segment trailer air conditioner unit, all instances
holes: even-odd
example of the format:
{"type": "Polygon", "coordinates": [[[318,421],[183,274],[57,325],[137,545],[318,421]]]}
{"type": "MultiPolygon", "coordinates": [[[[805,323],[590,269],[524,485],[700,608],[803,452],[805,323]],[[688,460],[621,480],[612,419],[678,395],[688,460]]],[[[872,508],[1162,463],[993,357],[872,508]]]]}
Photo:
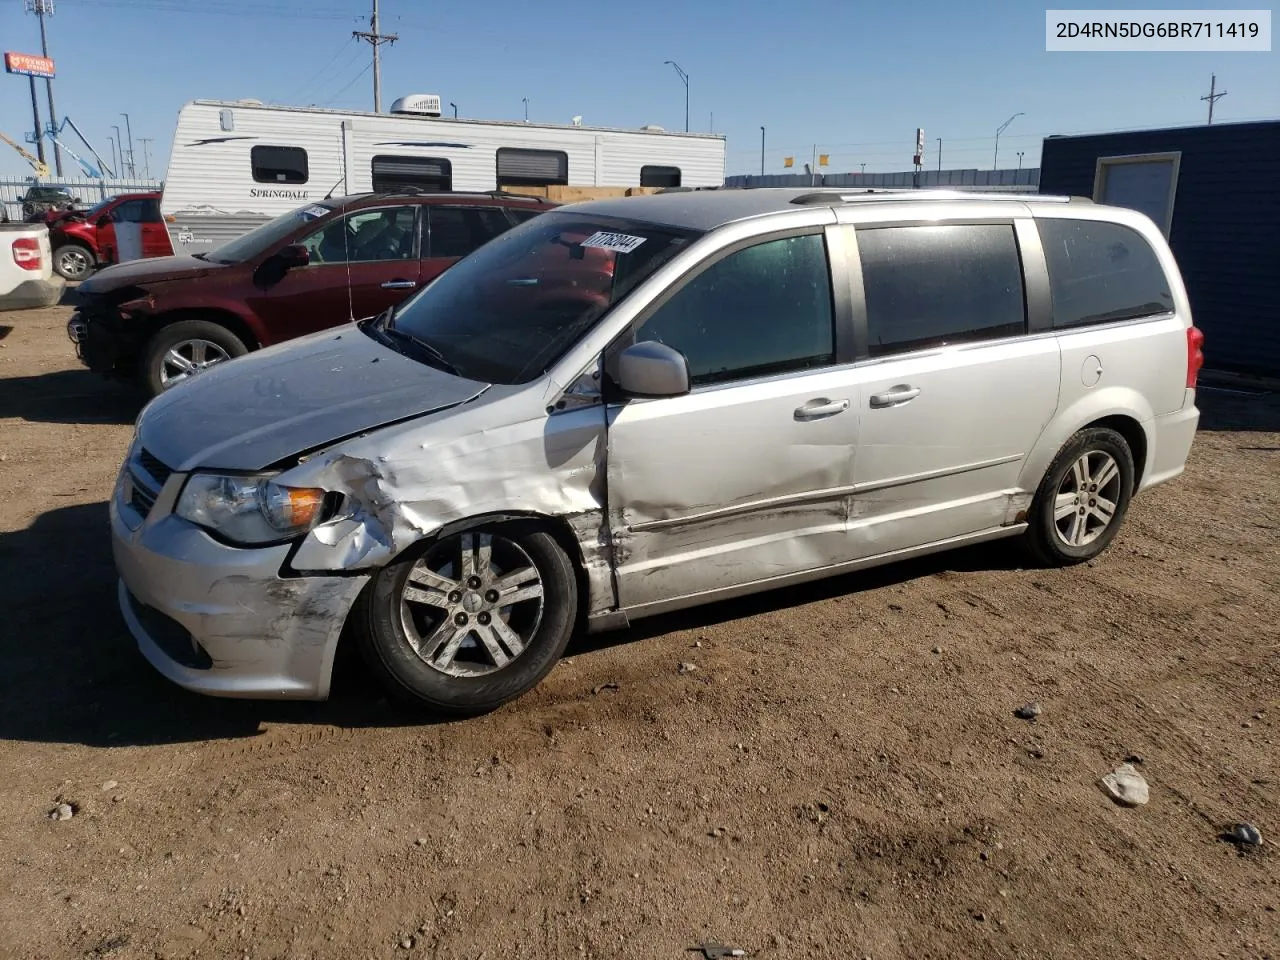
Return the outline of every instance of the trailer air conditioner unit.
{"type": "Polygon", "coordinates": [[[390,113],[395,114],[425,116],[439,118],[442,114],[440,95],[414,94],[399,98],[391,104],[390,113]]]}

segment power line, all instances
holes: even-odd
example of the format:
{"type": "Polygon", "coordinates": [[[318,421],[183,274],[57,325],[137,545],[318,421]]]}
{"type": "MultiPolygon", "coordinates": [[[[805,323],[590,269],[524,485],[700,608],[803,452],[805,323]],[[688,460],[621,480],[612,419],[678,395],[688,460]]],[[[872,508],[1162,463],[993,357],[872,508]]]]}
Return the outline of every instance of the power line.
{"type": "Polygon", "coordinates": [[[348,37],[330,59],[304,82],[293,90],[287,100],[293,100],[303,94],[310,87],[348,50],[354,46],[354,37],[348,37]]]}
{"type": "Polygon", "coordinates": [[[335,70],[331,72],[330,76],[318,84],[313,94],[305,99],[308,104],[315,105],[326,102],[330,99],[340,94],[332,93],[335,83],[341,85],[339,92],[348,89],[355,79],[363,75],[372,65],[366,62],[363,68],[353,75],[349,73],[350,69],[360,63],[363,59],[358,50],[353,50],[352,55],[335,70]]]}
{"type": "Polygon", "coordinates": [[[374,67],[371,61],[350,81],[328,100],[324,102],[326,106],[333,104],[337,99],[374,67]]]}
{"type": "Polygon", "coordinates": [[[270,4],[252,5],[241,2],[218,2],[214,0],[206,0],[197,6],[182,0],[60,0],[61,3],[79,7],[114,8],[127,11],[225,15],[243,17],[273,17],[297,20],[349,20],[356,19],[349,13],[336,8],[318,8],[306,6],[286,6],[278,2],[270,4]]]}

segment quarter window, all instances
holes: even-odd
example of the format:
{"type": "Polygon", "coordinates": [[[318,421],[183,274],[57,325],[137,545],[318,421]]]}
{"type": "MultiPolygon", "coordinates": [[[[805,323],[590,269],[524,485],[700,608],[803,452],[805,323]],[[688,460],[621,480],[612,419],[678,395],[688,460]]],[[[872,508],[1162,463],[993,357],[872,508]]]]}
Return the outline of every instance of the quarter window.
{"type": "Polygon", "coordinates": [[[403,260],[413,257],[415,209],[412,205],[362,211],[333,220],[300,242],[309,250],[311,264],[324,264],[403,260]]]}
{"type": "Polygon", "coordinates": [[[1012,336],[1025,332],[1025,307],[1020,262],[1012,225],[1004,224],[861,228],[857,232],[866,302],[868,335],[867,352],[872,357],[953,344],[1012,336]]]}
{"type": "Polygon", "coordinates": [[[1063,328],[1138,318],[1172,312],[1174,308],[1170,284],[1150,246],[1140,234],[1128,227],[1110,222],[1068,219],[1041,219],[1037,221],[1045,254],[1050,282],[1054,328],[1063,328]]]}
{"type": "Polygon", "coordinates": [[[661,342],[683,353],[689,364],[691,382],[694,386],[825,366],[834,363],[833,308],[828,260],[823,236],[815,234],[768,241],[736,252],[713,264],[684,285],[644,323],[636,339],[661,342]]]}
{"type": "Polygon", "coordinates": [[[447,192],[452,190],[451,162],[447,159],[436,158],[379,155],[372,158],[371,168],[372,188],[374,192],[384,192],[407,188],[431,192],[447,192]]]}
{"type": "Polygon", "coordinates": [[[309,179],[308,156],[305,149],[297,147],[261,145],[251,147],[251,164],[253,180],[260,183],[272,183],[305,184],[309,179]]]}
{"type": "Polygon", "coordinates": [[[681,186],[681,170],[673,166],[646,165],[641,167],[640,186],[664,188],[681,186]]]}
{"type": "Polygon", "coordinates": [[[428,256],[432,258],[459,258],[467,255],[512,226],[500,207],[457,207],[432,205],[429,209],[430,236],[428,256]]]}
{"type": "Polygon", "coordinates": [[[568,185],[568,155],[563,151],[554,151],[511,148],[499,148],[497,152],[497,184],[499,188],[506,186],[531,186],[568,185]]]}

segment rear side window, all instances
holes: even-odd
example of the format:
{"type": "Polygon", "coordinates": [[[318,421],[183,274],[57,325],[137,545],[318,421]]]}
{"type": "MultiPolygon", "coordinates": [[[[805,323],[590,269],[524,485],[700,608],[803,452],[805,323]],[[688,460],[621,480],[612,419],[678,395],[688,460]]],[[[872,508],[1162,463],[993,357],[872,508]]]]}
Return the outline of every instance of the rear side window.
{"type": "Polygon", "coordinates": [[[258,145],[251,147],[251,164],[253,180],[260,183],[274,183],[305,184],[309,179],[308,156],[306,150],[298,147],[258,145]]]}
{"type": "Polygon", "coordinates": [[[543,210],[536,208],[527,208],[507,207],[506,212],[516,224],[522,223],[541,214],[543,210]]]}
{"type": "Polygon", "coordinates": [[[1021,268],[1013,227],[1007,224],[980,224],[861,228],[857,232],[866,302],[869,356],[874,357],[946,345],[1013,336],[1025,332],[1025,306],[1021,268]]]}
{"type": "Polygon", "coordinates": [[[1037,219],[1046,258],[1051,290],[1054,329],[1146,317],[1172,312],[1174,308],[1170,284],[1149,244],[1140,234],[1128,227],[1111,222],[1068,219],[1037,219]]]}
{"type": "Polygon", "coordinates": [[[451,162],[447,159],[418,157],[381,155],[372,157],[371,170],[372,188],[374,192],[387,192],[408,187],[430,192],[447,192],[452,190],[451,162]]]}
{"type": "Polygon", "coordinates": [[[568,156],[564,151],[556,151],[510,148],[499,148],[497,152],[497,183],[499,188],[506,186],[531,186],[564,185],[568,184],[568,156]]]}
{"type": "Polygon", "coordinates": [[[511,227],[511,223],[499,207],[452,207],[433,205],[429,207],[429,229],[428,258],[459,258],[467,255],[482,245],[511,227]]]}
{"type": "Polygon", "coordinates": [[[661,188],[681,186],[681,170],[673,166],[646,165],[641,167],[640,186],[661,188]]]}

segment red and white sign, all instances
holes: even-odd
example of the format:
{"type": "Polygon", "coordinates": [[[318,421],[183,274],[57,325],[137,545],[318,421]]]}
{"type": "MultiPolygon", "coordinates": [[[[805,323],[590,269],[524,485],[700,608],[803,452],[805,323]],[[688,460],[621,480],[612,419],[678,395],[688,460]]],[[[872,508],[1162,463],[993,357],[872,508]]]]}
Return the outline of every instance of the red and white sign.
{"type": "Polygon", "coordinates": [[[6,73],[17,74],[53,79],[56,75],[55,66],[53,59],[41,56],[14,52],[5,52],[4,56],[6,73]]]}

